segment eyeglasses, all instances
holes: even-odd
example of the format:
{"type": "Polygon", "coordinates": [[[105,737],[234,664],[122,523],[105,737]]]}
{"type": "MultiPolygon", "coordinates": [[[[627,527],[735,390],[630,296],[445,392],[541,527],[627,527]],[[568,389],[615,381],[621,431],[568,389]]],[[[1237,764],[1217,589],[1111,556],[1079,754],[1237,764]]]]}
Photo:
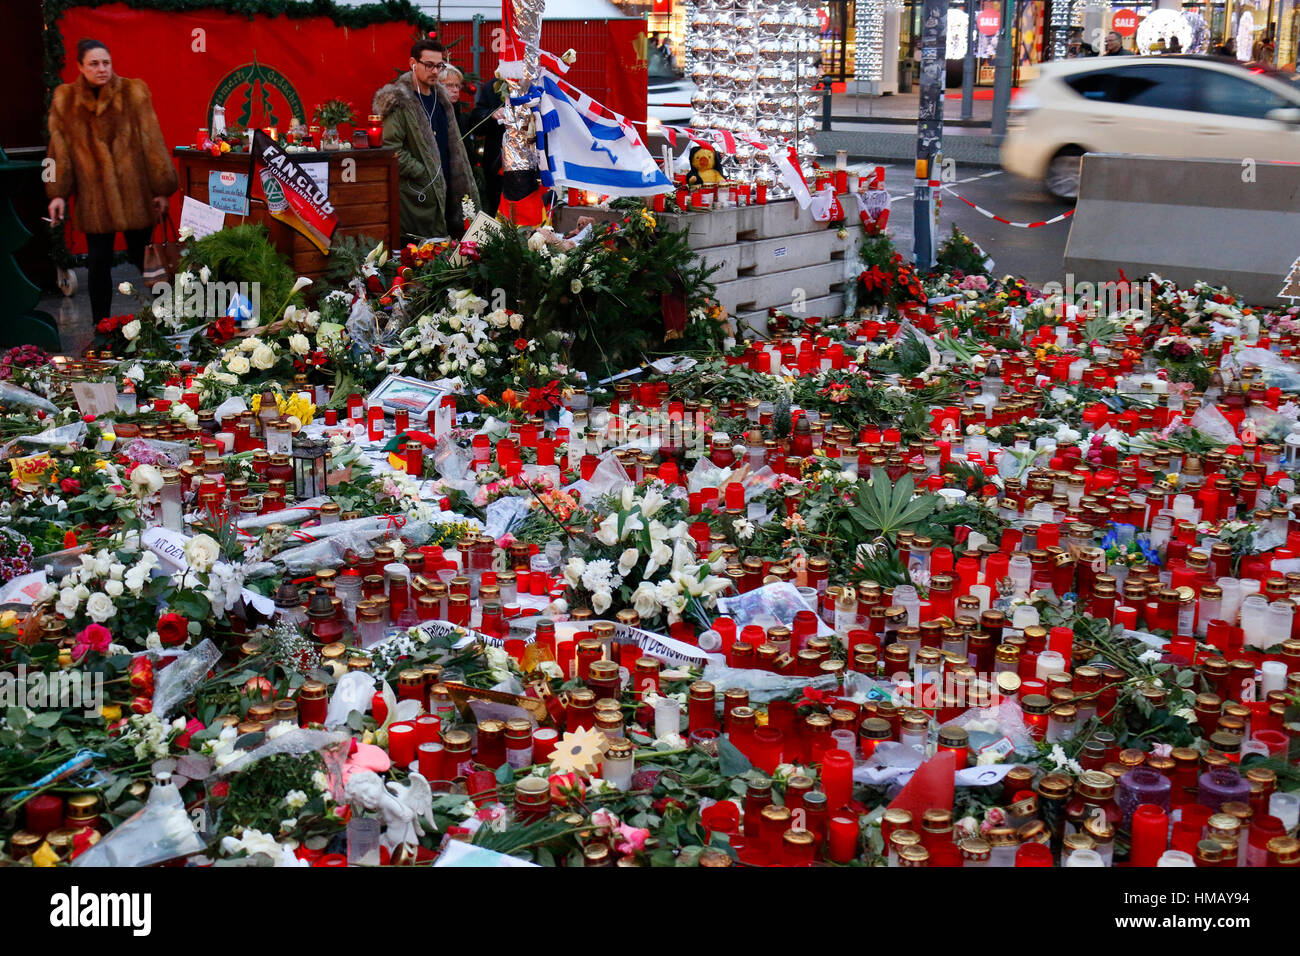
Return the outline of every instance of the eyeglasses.
{"type": "Polygon", "coordinates": [[[446,65],[444,62],[432,62],[420,60],[416,62],[423,68],[437,72],[442,71],[446,65]]]}

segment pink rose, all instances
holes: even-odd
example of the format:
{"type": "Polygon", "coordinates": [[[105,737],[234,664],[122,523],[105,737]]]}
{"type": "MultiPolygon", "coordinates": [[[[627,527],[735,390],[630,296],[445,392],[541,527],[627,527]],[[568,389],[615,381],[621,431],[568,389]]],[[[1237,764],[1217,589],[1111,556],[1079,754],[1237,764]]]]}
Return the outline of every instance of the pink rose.
{"type": "Polygon", "coordinates": [[[620,824],[617,828],[620,838],[615,845],[615,850],[620,853],[629,853],[644,850],[645,842],[649,835],[649,829],[632,827],[620,824]]]}
{"type": "Polygon", "coordinates": [[[72,654],[74,660],[81,660],[89,652],[93,650],[102,654],[106,652],[111,642],[112,634],[107,628],[100,624],[91,623],[77,635],[72,654]]]}

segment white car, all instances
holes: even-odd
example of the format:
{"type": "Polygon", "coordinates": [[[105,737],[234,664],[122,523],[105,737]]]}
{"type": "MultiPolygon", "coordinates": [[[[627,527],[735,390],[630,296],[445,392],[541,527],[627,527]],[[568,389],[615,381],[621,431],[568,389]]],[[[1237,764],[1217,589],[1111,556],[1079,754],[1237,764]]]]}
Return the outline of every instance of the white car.
{"type": "Polygon", "coordinates": [[[1229,59],[1192,56],[1106,56],[1044,63],[1036,81],[1013,100],[1001,152],[1002,168],[1016,175],[1042,182],[1050,193],[1060,199],[1077,199],[1082,154],[1089,152],[1124,153],[1184,158],[1252,158],[1256,160],[1300,161],[1300,86],[1295,75],[1245,67],[1229,59]]]}

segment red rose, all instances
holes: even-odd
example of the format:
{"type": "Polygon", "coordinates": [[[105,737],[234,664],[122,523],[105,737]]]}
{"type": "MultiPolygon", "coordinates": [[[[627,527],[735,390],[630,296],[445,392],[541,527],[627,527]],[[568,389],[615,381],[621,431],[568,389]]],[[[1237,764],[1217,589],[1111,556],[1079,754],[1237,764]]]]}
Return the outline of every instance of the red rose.
{"type": "Polygon", "coordinates": [[[523,338],[517,338],[514,343],[516,350],[522,351],[527,348],[527,340],[523,338]]]}
{"type": "Polygon", "coordinates": [[[228,795],[229,789],[229,782],[225,781],[221,781],[212,785],[210,789],[211,796],[218,799],[223,799],[228,795]]]}
{"type": "Polygon", "coordinates": [[[184,616],[173,612],[162,615],[158,620],[157,629],[161,642],[166,646],[177,646],[185,643],[188,638],[188,619],[184,616]]]}

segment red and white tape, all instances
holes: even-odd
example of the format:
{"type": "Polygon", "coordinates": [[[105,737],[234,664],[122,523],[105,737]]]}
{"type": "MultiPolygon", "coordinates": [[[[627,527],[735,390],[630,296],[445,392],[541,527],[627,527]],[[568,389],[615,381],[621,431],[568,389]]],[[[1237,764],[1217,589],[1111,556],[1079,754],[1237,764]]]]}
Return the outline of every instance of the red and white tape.
{"type": "Polygon", "coordinates": [[[1053,224],[1063,221],[1073,215],[1076,210],[1072,209],[1048,220],[1033,222],[1013,222],[982,207],[960,195],[948,185],[942,185],[941,188],[974,209],[985,217],[1009,226],[1020,228],[1035,228],[1053,224]]]}

